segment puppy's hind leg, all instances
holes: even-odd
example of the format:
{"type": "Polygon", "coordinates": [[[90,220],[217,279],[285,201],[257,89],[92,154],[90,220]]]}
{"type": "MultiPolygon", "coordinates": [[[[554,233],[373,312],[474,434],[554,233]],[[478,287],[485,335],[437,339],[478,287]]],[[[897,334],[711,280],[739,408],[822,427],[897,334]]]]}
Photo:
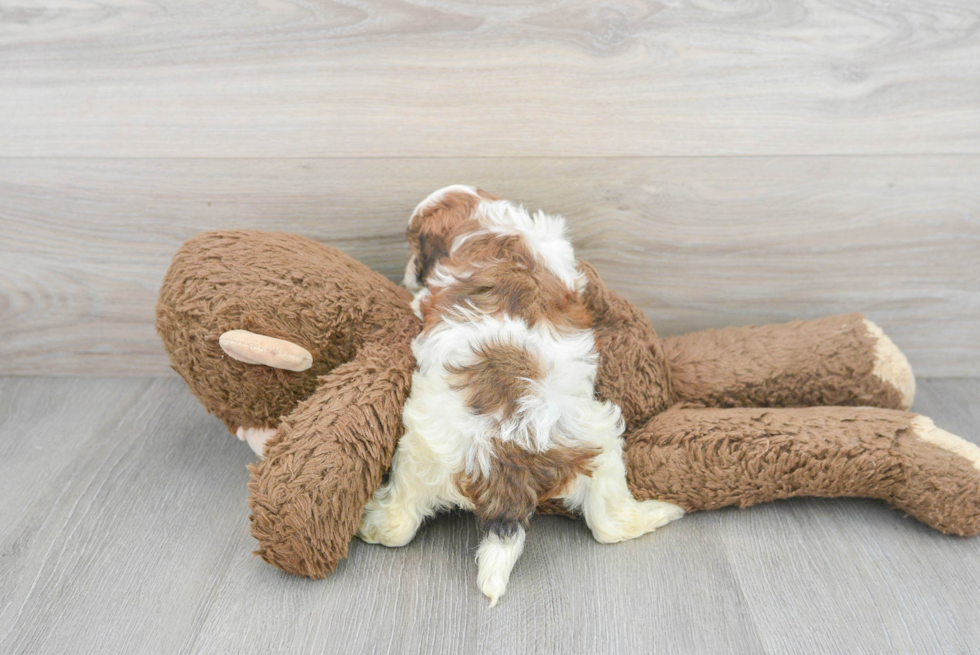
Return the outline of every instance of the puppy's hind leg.
{"type": "Polygon", "coordinates": [[[408,431],[399,442],[392,463],[388,484],[381,487],[376,494],[368,503],[357,534],[363,541],[393,547],[404,546],[412,540],[424,520],[435,514],[438,510],[459,504],[459,499],[452,482],[450,470],[432,452],[427,443],[412,431],[408,431]]]}
{"type": "Polygon", "coordinates": [[[594,459],[591,475],[579,475],[564,496],[566,506],[581,510],[596,540],[602,543],[614,543],[639,537],[683,516],[683,508],[673,504],[655,500],[637,501],[632,495],[627,485],[621,434],[623,430],[618,409],[614,405],[596,402],[592,424],[593,434],[601,451],[594,459]]]}

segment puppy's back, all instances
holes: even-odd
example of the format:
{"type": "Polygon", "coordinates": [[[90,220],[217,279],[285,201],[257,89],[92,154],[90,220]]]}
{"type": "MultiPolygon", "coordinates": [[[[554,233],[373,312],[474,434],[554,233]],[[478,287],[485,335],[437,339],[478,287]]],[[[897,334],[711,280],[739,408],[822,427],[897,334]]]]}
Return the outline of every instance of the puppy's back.
{"type": "Polygon", "coordinates": [[[528,519],[538,502],[559,495],[572,479],[588,472],[598,449],[588,437],[602,423],[599,432],[607,433],[620,419],[617,407],[594,402],[594,383],[597,362],[589,316],[580,295],[586,280],[577,267],[562,218],[539,213],[531,217],[523,208],[508,202],[486,200],[472,203],[462,228],[456,227],[445,256],[430,269],[418,306],[426,328],[414,344],[420,372],[412,395],[429,406],[415,417],[431,426],[430,437],[444,442],[434,447],[466,453],[456,481],[461,493],[469,499],[482,522],[506,534],[528,519]]]}

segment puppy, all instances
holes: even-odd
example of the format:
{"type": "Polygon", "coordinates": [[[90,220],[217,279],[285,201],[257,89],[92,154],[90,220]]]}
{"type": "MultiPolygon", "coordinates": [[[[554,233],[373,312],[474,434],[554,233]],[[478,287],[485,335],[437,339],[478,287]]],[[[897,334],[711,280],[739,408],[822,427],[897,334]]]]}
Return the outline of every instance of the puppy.
{"type": "Polygon", "coordinates": [[[405,433],[397,446],[389,481],[368,504],[358,535],[367,542],[396,546],[408,544],[424,520],[440,510],[459,507],[474,511],[485,534],[478,550],[478,586],[494,606],[505,590],[512,569],[522,551],[529,520],[539,502],[558,498],[568,509],[581,512],[597,541],[611,543],[637,537],[682,516],[682,509],[666,502],[634,500],[627,486],[622,451],[623,422],[617,405],[596,400],[594,390],[597,362],[590,316],[581,296],[587,281],[579,269],[561,217],[528,213],[524,208],[469,186],[450,186],[433,193],[415,209],[408,226],[411,253],[404,284],[415,293],[413,307],[425,326],[412,345],[418,365],[404,412],[405,433]]]}

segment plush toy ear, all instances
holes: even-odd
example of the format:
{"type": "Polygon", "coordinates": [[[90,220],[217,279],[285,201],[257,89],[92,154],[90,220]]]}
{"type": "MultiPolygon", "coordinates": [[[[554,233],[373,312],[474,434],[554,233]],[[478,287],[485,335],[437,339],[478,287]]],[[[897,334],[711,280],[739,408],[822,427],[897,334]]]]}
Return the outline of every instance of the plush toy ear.
{"type": "Polygon", "coordinates": [[[333,570],[347,552],[369,498],[378,490],[402,432],[402,409],[409,389],[414,362],[409,346],[414,327],[408,324],[391,330],[405,332],[405,338],[363,346],[355,359],[338,367],[324,377],[315,392],[280,422],[277,432],[265,445],[265,459],[250,467],[249,500],[252,533],[259,543],[257,553],[267,562],[289,573],[320,579],[333,570]]]}
{"type": "Polygon", "coordinates": [[[298,372],[307,370],[312,367],[313,361],[312,355],[305,348],[286,340],[270,337],[239,329],[225,332],[219,337],[219,344],[223,351],[235,360],[250,364],[264,365],[275,368],[298,372]]]}

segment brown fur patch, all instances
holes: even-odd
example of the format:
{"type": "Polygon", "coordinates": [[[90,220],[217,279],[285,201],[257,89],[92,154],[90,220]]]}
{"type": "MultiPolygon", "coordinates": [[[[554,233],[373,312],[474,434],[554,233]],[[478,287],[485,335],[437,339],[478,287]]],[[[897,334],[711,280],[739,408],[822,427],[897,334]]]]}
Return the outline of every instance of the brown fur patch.
{"type": "Polygon", "coordinates": [[[560,496],[578,475],[591,475],[593,458],[600,453],[597,448],[554,448],[545,452],[528,451],[512,443],[499,441],[494,444],[494,456],[489,474],[485,475],[479,470],[472,474],[459,473],[456,482],[460,490],[474,505],[474,511],[482,526],[491,528],[496,524],[506,525],[519,523],[526,527],[538,503],[560,496]]]}
{"type": "Polygon", "coordinates": [[[529,327],[545,320],[559,329],[588,329],[591,324],[591,317],[581,297],[572,291],[547,267],[539,264],[520,235],[477,234],[467,239],[445,262],[446,266],[460,278],[456,284],[436,290],[420,307],[428,330],[456,308],[471,305],[482,313],[489,315],[505,315],[522,319],[529,327]]]}
{"type": "Polygon", "coordinates": [[[478,195],[460,191],[445,193],[438,201],[430,204],[412,216],[407,232],[407,238],[411,251],[416,257],[416,276],[419,283],[423,285],[432,268],[447,254],[451,243],[458,235],[478,229],[479,223],[474,217],[476,206],[490,195],[478,190],[478,195]]]}
{"type": "Polygon", "coordinates": [[[478,360],[471,365],[449,368],[450,373],[454,374],[453,388],[465,393],[469,407],[474,413],[483,415],[498,414],[501,421],[511,418],[517,410],[518,400],[527,393],[532,380],[538,380],[542,373],[537,359],[522,346],[502,343],[486,343],[476,353],[478,360]]]}

